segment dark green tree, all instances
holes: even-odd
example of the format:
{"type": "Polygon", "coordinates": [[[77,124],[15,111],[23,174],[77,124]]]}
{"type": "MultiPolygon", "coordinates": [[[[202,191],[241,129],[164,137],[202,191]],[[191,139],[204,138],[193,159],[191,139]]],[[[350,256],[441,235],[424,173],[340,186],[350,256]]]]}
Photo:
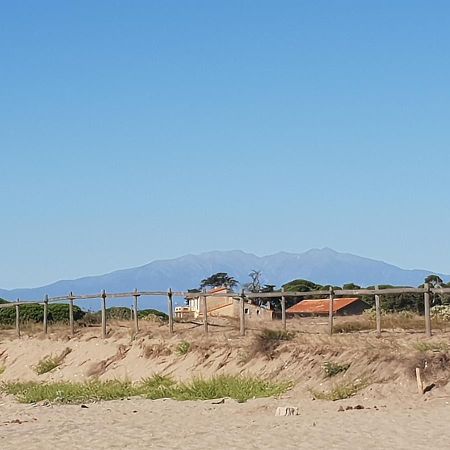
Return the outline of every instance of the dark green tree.
{"type": "Polygon", "coordinates": [[[202,280],[200,284],[200,289],[207,288],[226,287],[231,289],[238,285],[237,280],[227,274],[228,273],[219,272],[214,274],[209,277],[202,280]]]}

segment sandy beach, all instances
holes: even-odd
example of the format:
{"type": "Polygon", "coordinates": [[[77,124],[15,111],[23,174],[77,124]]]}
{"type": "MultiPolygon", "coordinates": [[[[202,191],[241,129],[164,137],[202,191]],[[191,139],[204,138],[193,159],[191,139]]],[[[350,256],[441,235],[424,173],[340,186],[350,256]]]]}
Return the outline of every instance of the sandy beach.
{"type": "Polygon", "coordinates": [[[241,404],[229,399],[218,405],[214,401],[180,402],[169,400],[156,400],[134,399],[87,404],[87,408],[76,405],[22,405],[4,397],[1,401],[0,447],[5,450],[21,448],[34,449],[142,449],[146,448],[165,449],[274,449],[282,448],[298,449],[448,449],[450,444],[450,432],[448,428],[448,419],[450,411],[449,399],[439,398],[411,401],[401,405],[397,403],[377,403],[359,398],[338,402],[302,400],[287,395],[281,399],[258,399],[241,404]],[[299,415],[290,417],[275,417],[276,406],[299,406],[299,415]],[[364,405],[364,410],[338,411],[340,407],[364,405]]]}
{"type": "MultiPolygon", "coordinates": [[[[0,362],[5,369],[0,378],[3,382],[34,381],[51,383],[56,381],[125,380],[136,382],[155,373],[163,374],[182,381],[198,376],[208,378],[218,374],[247,375],[282,381],[291,380],[294,387],[278,398],[255,399],[242,403],[229,399],[198,401],[153,400],[137,398],[72,405],[52,404],[46,401],[35,404],[21,404],[11,396],[0,394],[0,449],[142,449],[146,448],[167,449],[298,449],[446,449],[450,447],[450,432],[448,426],[450,399],[446,351],[418,351],[420,342],[426,342],[429,348],[447,348],[447,333],[437,333],[433,340],[423,341],[422,334],[390,332],[379,340],[371,333],[359,333],[333,336],[297,334],[295,338],[278,346],[269,356],[257,353],[256,340],[258,329],[251,330],[245,338],[239,337],[234,325],[212,328],[209,336],[205,337],[199,328],[179,324],[176,335],[170,336],[164,326],[150,324],[137,336],[130,335],[126,327],[116,324],[110,331],[108,339],[100,339],[97,329],[80,330],[74,338],[67,338],[65,328],[53,328],[47,338],[34,330],[18,339],[9,330],[0,334],[0,362]],[[313,399],[312,390],[324,391],[358,378],[367,378],[368,386],[349,398],[337,401],[313,399]],[[40,376],[35,369],[39,361],[48,356],[61,354],[67,347],[71,350],[57,368],[40,376]],[[435,383],[435,387],[423,395],[418,394],[413,368],[422,362],[427,361],[423,376],[426,384],[435,383]],[[346,372],[330,378],[325,376],[323,366],[326,361],[351,364],[346,372]],[[274,417],[278,406],[298,407],[299,415],[290,417],[274,417]],[[190,342],[190,351],[183,355],[177,352],[179,342],[190,342]]],[[[293,321],[289,326],[295,330],[298,325],[293,321]]],[[[301,322],[302,330],[309,324],[301,322]]]]}

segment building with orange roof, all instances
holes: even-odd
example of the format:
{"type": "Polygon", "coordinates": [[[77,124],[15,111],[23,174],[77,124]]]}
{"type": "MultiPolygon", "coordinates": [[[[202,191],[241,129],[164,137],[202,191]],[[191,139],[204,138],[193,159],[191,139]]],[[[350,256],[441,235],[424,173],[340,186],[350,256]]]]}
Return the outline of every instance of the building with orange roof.
{"type": "MultiPolygon", "coordinates": [[[[327,298],[323,299],[305,299],[286,310],[287,315],[313,316],[311,315],[317,316],[329,314],[330,299],[327,298]]],[[[361,298],[354,298],[335,298],[333,302],[333,315],[355,315],[362,314],[364,310],[371,308],[367,303],[360,299],[361,298]]]]}

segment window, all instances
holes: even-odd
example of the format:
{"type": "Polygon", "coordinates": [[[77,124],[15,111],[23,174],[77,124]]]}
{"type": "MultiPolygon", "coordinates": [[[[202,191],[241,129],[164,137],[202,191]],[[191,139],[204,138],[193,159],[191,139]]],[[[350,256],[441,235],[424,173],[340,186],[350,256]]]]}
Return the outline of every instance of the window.
{"type": "Polygon", "coordinates": [[[245,314],[249,314],[249,309],[247,308],[245,308],[244,311],[245,314]]]}

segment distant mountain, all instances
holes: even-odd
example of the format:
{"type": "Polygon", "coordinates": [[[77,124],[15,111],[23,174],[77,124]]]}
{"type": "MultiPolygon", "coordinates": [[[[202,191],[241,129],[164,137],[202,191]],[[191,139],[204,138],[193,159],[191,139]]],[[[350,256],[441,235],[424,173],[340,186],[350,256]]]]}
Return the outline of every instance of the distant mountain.
{"type": "MultiPolygon", "coordinates": [[[[144,266],[117,271],[103,275],[60,281],[46,286],[28,289],[0,290],[0,297],[12,300],[19,298],[25,300],[42,299],[46,293],[50,296],[66,295],[71,291],[77,294],[83,294],[99,292],[103,289],[112,292],[127,292],[135,288],[150,290],[185,290],[198,287],[200,280],[216,272],[227,272],[242,283],[250,281],[248,275],[251,270],[261,270],[264,282],[279,286],[296,278],[305,278],[321,284],[341,285],[350,281],[363,286],[378,284],[388,284],[416,286],[422,283],[425,277],[433,272],[425,270],[406,270],[384,262],[345,253],[340,253],[328,248],[313,249],[301,254],[283,252],[261,257],[241,251],[214,251],[197,255],[187,255],[175,259],[154,261],[144,266]]],[[[153,307],[164,310],[166,306],[166,298],[148,298],[141,301],[141,307],[153,307]]],[[[79,302],[83,308],[99,309],[99,301],[79,302]]],[[[110,303],[115,305],[131,303],[125,299],[110,303]]],[[[447,282],[450,276],[439,274],[447,282]]],[[[178,303],[182,304],[182,299],[178,299],[178,303]]]]}

